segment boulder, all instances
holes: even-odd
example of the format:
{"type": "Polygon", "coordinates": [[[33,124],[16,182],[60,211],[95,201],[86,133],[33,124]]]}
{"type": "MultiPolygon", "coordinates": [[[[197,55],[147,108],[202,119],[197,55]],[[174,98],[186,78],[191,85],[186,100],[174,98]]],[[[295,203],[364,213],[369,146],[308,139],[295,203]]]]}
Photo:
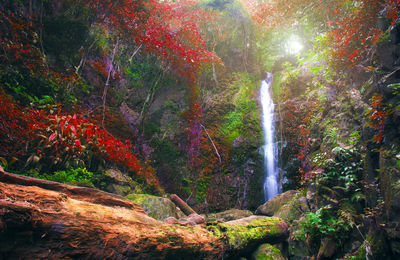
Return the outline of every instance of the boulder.
{"type": "Polygon", "coordinates": [[[252,260],[285,260],[280,250],[269,244],[263,244],[258,247],[258,248],[252,255],[252,260]]]}
{"type": "Polygon", "coordinates": [[[208,226],[208,228],[215,236],[224,240],[228,251],[231,256],[239,256],[244,254],[248,254],[255,251],[260,244],[267,243],[280,243],[288,238],[288,226],[282,219],[274,217],[254,216],[249,217],[208,226]]]}
{"type": "Polygon", "coordinates": [[[263,205],[259,206],[255,212],[256,215],[261,215],[272,216],[284,205],[291,201],[294,196],[299,193],[299,192],[295,190],[291,190],[284,193],[280,194],[263,204],[263,205]]]}
{"type": "Polygon", "coordinates": [[[288,202],[281,207],[275,212],[274,217],[278,217],[283,219],[285,221],[290,224],[293,221],[300,218],[303,214],[310,211],[307,200],[305,197],[301,197],[301,193],[296,193],[288,202]]]}
{"type": "Polygon", "coordinates": [[[162,220],[171,217],[178,219],[185,216],[175,205],[170,199],[151,195],[147,194],[136,194],[132,193],[128,195],[127,194],[126,198],[140,205],[149,216],[158,220],[162,220]]]}
{"type": "Polygon", "coordinates": [[[207,217],[207,221],[214,222],[212,221],[220,222],[224,222],[239,219],[251,216],[253,215],[251,211],[247,210],[234,209],[231,209],[221,212],[209,214],[207,217]]]}

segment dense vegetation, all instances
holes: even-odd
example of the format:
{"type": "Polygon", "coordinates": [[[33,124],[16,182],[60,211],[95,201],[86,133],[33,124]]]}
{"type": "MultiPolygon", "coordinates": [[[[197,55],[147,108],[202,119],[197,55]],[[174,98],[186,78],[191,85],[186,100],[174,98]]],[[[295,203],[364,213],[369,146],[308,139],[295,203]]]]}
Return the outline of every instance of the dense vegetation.
{"type": "Polygon", "coordinates": [[[225,0],[144,1],[140,0],[29,0],[7,1],[0,1],[0,162],[7,171],[55,181],[98,188],[123,195],[135,192],[155,194],[177,193],[198,211],[206,213],[230,208],[253,209],[263,203],[262,184],[263,180],[262,135],[260,125],[259,82],[268,70],[274,74],[273,94],[277,112],[277,138],[280,148],[281,181],[284,191],[298,189],[308,200],[309,211],[300,216],[290,213],[292,239],[308,250],[303,255],[318,255],[324,241],[332,241],[338,249],[336,256],[359,260],[371,253],[377,260],[400,254],[400,235],[398,231],[400,160],[400,49],[399,0],[301,0],[225,0]],[[109,169],[117,169],[128,179],[128,188],[115,188],[115,177],[109,169]],[[348,241],[362,241],[352,252],[348,241]]]}

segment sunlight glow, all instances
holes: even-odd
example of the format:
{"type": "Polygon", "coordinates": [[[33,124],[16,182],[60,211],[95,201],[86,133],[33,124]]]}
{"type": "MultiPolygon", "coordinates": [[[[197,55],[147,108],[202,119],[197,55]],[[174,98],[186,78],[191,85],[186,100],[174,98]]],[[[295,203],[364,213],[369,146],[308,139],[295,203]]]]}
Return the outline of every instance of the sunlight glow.
{"type": "Polygon", "coordinates": [[[286,44],[286,52],[291,55],[298,54],[303,48],[303,46],[300,39],[297,35],[292,35],[288,40],[286,44]]]}

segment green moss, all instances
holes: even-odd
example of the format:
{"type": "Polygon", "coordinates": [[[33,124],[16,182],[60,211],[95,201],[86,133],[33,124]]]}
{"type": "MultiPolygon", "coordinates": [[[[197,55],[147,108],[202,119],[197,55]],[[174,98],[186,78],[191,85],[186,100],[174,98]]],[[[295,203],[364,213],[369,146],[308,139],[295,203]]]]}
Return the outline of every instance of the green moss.
{"type": "Polygon", "coordinates": [[[232,249],[238,250],[242,250],[251,244],[257,242],[265,242],[268,240],[273,239],[283,234],[283,225],[285,225],[282,219],[273,217],[264,217],[251,220],[247,223],[243,223],[230,222],[220,223],[207,227],[212,233],[216,237],[225,239],[228,246],[232,249]]]}
{"type": "Polygon", "coordinates": [[[299,199],[300,197],[304,196],[303,194],[299,192],[294,195],[288,202],[278,209],[274,215],[283,219],[290,225],[294,220],[299,219],[302,213],[300,209],[301,205],[299,199]]]}
{"type": "Polygon", "coordinates": [[[281,251],[278,249],[269,244],[262,244],[254,253],[253,252],[252,259],[257,260],[283,260],[285,259],[282,255],[281,251]]]}

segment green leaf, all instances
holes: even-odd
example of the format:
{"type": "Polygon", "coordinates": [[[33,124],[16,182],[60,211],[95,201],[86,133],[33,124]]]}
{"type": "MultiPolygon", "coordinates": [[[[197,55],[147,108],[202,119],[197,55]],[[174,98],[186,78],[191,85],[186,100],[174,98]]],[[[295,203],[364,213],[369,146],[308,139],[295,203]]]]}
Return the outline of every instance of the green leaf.
{"type": "Polygon", "coordinates": [[[395,84],[391,84],[386,87],[393,89],[394,90],[400,90],[400,83],[393,83],[395,84]]]}

